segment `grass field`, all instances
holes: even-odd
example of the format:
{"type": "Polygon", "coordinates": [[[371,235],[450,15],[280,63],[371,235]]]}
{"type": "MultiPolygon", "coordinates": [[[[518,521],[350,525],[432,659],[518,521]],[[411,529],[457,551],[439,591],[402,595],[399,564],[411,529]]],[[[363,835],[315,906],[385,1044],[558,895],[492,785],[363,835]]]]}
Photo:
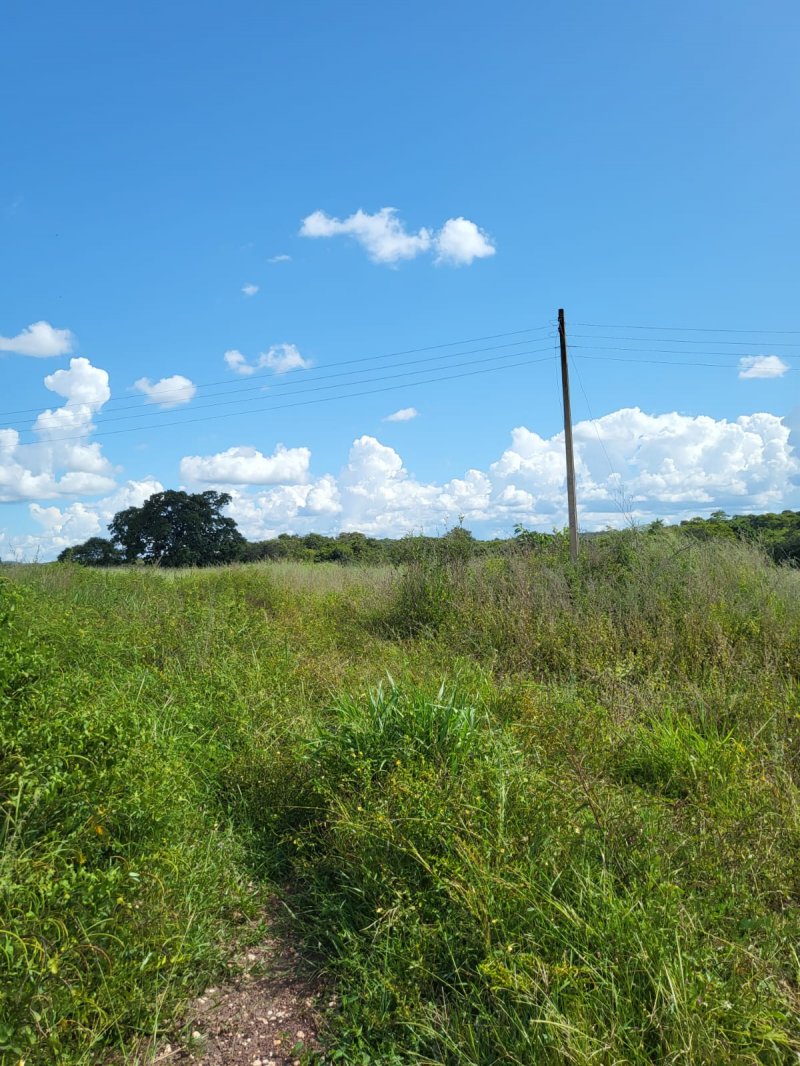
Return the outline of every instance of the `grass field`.
{"type": "Polygon", "coordinates": [[[184,1000],[219,977],[237,936],[250,935],[265,895],[288,884],[296,934],[340,993],[326,1036],[330,1060],[356,1064],[785,1063],[800,1062],[800,571],[776,567],[752,547],[633,532],[590,541],[577,568],[563,558],[564,546],[473,563],[425,552],[404,571],[281,564],[174,573],[153,570],[93,571],[62,565],[3,568],[0,586],[0,1062],[81,1063],[130,1060],[143,1038],[165,1032],[184,1000]]]}

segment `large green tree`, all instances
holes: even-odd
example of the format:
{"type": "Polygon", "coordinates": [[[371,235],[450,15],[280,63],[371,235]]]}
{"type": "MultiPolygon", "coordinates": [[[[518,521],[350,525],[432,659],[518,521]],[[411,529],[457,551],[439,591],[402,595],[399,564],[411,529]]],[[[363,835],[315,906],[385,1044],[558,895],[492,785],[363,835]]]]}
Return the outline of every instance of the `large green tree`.
{"type": "Polygon", "coordinates": [[[207,566],[228,563],[239,558],[245,542],[233,519],[222,514],[222,510],[231,500],[230,495],[209,490],[198,494],[170,490],[152,495],[141,507],[130,507],[116,514],[109,525],[113,541],[121,548],[127,563],[139,561],[170,567],[207,566]]]}

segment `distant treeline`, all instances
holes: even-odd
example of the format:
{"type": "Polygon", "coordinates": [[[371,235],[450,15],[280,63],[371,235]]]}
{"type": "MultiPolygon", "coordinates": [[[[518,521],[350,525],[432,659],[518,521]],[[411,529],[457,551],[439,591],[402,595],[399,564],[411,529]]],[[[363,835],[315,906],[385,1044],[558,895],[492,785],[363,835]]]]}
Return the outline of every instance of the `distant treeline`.
{"type": "MultiPolygon", "coordinates": [[[[441,536],[410,535],[399,538],[375,538],[360,532],[343,532],[335,536],[312,533],[297,535],[285,533],[273,539],[247,542],[232,519],[222,512],[230,502],[229,495],[210,491],[194,495],[172,490],[151,496],[141,507],[132,507],[116,514],[110,524],[111,539],[96,537],[62,551],[58,561],[100,567],[140,563],[170,567],[204,566],[271,560],[400,566],[422,556],[434,556],[442,560],[465,560],[523,550],[564,553],[567,541],[565,532],[539,533],[517,524],[512,537],[487,540],[477,539],[460,523],[441,536]]],[[[704,540],[722,538],[758,543],[778,562],[800,565],[800,513],[786,510],[778,514],[732,516],[717,510],[708,519],[694,518],[669,528],[660,519],[636,530],[643,535],[659,535],[667,532],[704,540]]],[[[583,534],[587,538],[601,538],[621,544],[633,531],[611,531],[583,534]]]]}
{"type": "MultiPolygon", "coordinates": [[[[503,554],[509,550],[525,546],[545,548],[565,535],[559,532],[548,534],[530,531],[518,524],[513,537],[487,540],[476,539],[468,529],[457,525],[442,537],[408,536],[396,539],[370,537],[357,531],[331,536],[314,533],[303,535],[282,534],[274,539],[245,543],[240,550],[242,561],[287,560],[319,562],[403,564],[427,548],[433,551],[442,549],[464,557],[476,557],[503,554]]],[[[727,538],[760,543],[776,561],[791,561],[800,565],[800,513],[787,510],[780,513],[731,517],[722,511],[715,512],[707,519],[697,517],[683,522],[677,527],[669,527],[659,520],[642,528],[644,532],[654,533],[671,528],[698,539],[727,538]]],[[[614,536],[614,531],[583,536],[614,536]]]]}
{"type": "Polygon", "coordinates": [[[757,515],[729,516],[723,511],[715,511],[708,519],[696,518],[682,522],[679,527],[682,532],[700,539],[722,538],[742,540],[758,543],[778,562],[791,562],[800,566],[800,512],[785,510],[779,513],[769,513],[757,515]]]}
{"type": "Polygon", "coordinates": [[[476,557],[500,553],[518,541],[516,537],[507,539],[477,540],[467,528],[457,526],[442,536],[407,535],[401,538],[374,538],[359,532],[344,532],[334,536],[311,533],[304,535],[281,534],[277,538],[247,543],[241,548],[241,561],[287,560],[313,562],[325,562],[402,565],[426,550],[445,550],[461,557],[476,557]]]}

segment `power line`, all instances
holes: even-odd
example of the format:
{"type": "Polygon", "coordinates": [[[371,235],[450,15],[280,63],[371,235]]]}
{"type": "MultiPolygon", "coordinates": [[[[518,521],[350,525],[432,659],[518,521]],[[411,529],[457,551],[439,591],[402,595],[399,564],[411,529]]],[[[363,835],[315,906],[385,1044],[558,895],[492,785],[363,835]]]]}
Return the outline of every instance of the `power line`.
{"type": "MultiPolygon", "coordinates": [[[[334,367],[387,359],[429,351],[439,350],[443,348],[504,338],[553,328],[552,322],[534,327],[459,340],[378,355],[365,356],[352,359],[335,361],[326,365],[334,367]]],[[[226,378],[211,382],[193,383],[197,389],[229,384],[235,384],[235,379],[226,378]]],[[[0,412],[0,418],[10,415],[40,412],[40,407],[0,412]]],[[[275,371],[247,375],[249,380],[271,378],[275,377],[275,371]]],[[[60,409],[86,405],[78,402],[62,404],[60,409]]],[[[185,392],[185,387],[165,391],[162,395],[185,392]]],[[[295,373],[309,368],[293,367],[283,373],[295,373]]],[[[156,405],[158,401],[143,402],[141,406],[156,405]]],[[[112,397],[107,403],[114,403],[117,398],[112,397]]]]}
{"type": "MultiPolygon", "coordinates": [[[[593,415],[591,407],[579,368],[576,362],[575,369],[580,388],[584,398],[591,423],[606,460],[611,478],[618,478],[621,484],[621,476],[614,467],[596,421],[593,415]]],[[[624,505],[624,489],[617,485],[617,492],[610,490],[610,495],[623,518],[629,521],[630,515],[624,505]]]]}
{"type": "Polygon", "coordinates": [[[627,329],[650,330],[666,332],[694,332],[755,334],[772,335],[800,335],[800,330],[777,330],[716,328],[639,325],[626,325],[580,322],[575,324],[581,327],[611,329],[627,329]]]}
{"type": "MultiPolygon", "coordinates": [[[[310,388],[301,388],[287,395],[293,396],[348,387],[409,377],[425,373],[434,368],[424,368],[419,370],[405,371],[395,374],[383,375],[358,381],[343,382],[332,385],[315,385],[310,388]]],[[[530,351],[509,353],[503,356],[493,356],[482,359],[470,360],[437,369],[447,370],[458,367],[478,365],[496,360],[503,360],[550,350],[547,348],[539,348],[530,351]]],[[[72,427],[104,425],[108,423],[141,418],[141,413],[132,415],[112,416],[108,418],[95,420],[91,419],[72,427]]],[[[197,409],[201,410],[234,404],[255,403],[261,401],[261,397],[227,400],[201,405],[197,409]]],[[[153,417],[166,414],[166,411],[148,413],[153,417]]],[[[414,382],[409,380],[408,385],[413,386],[414,382]]],[[[245,411],[231,413],[251,413],[245,411]]],[[[43,443],[41,442],[26,442],[30,443],[43,443]]]]}
{"type": "MultiPolygon", "coordinates": [[[[516,347],[530,342],[531,338],[524,339],[499,345],[454,352],[391,364],[385,368],[366,367],[313,377],[314,382],[368,373],[378,369],[391,369],[395,366],[408,366],[456,358],[463,356],[516,347]]],[[[97,424],[114,420],[116,412],[122,410],[134,410],[140,413],[135,415],[121,416],[121,418],[134,418],[165,413],[167,409],[147,410],[151,407],[158,408],[158,404],[148,404],[137,403],[114,408],[114,416],[97,420],[97,424]]],[[[246,385],[223,392],[204,394],[203,399],[249,392],[261,392],[266,388],[263,384],[246,385]]],[[[276,381],[269,386],[270,389],[284,388],[297,384],[293,379],[289,381],[276,381]]],[[[63,405],[55,410],[62,410],[68,407],[86,407],[85,403],[76,403],[69,405],[63,405]]],[[[38,419],[38,414],[36,419],[26,419],[16,425],[34,424],[38,419]]],[[[205,404],[193,406],[195,410],[215,405],[205,404]]],[[[248,401],[230,400],[225,402],[231,403],[248,401]]],[[[527,353],[509,353],[513,354],[529,354],[527,353]]],[[[464,364],[451,364],[455,366],[464,364]]],[[[173,390],[180,392],[186,390],[173,390]]]]}
{"type": "MultiPolygon", "coordinates": [[[[741,362],[733,363],[709,363],[696,361],[622,358],[623,357],[579,355],[577,358],[634,363],[648,363],[673,366],[678,366],[747,369],[742,367],[741,362]]],[[[573,345],[570,347],[591,351],[626,351],[646,354],[650,353],[667,354],[681,354],[667,349],[644,349],[613,346],[573,345]]],[[[764,353],[743,353],[739,358],[764,358],[764,353]]],[[[698,354],[728,356],[732,353],[720,352],[718,353],[696,353],[698,354]]],[[[787,365],[787,371],[796,371],[800,368],[787,365]]]]}
{"type": "MultiPolygon", "coordinates": [[[[573,334],[584,339],[617,340],[642,342],[647,339],[641,337],[619,336],[610,335],[602,336],[579,334],[573,334]]],[[[706,340],[687,338],[653,338],[652,343],[687,344],[707,344],[706,340]]],[[[760,343],[756,340],[740,341],[729,341],[714,339],[712,343],[729,346],[747,346],[760,343]]],[[[791,347],[800,348],[800,342],[768,342],[774,347],[791,347]]]]}
{"type": "MultiPolygon", "coordinates": [[[[549,361],[553,357],[549,355],[542,358],[454,374],[411,383],[406,382],[399,384],[337,396],[323,397],[257,409],[259,412],[266,411],[280,410],[387,392],[409,387],[409,383],[416,386],[447,381],[522,367],[549,361]]],[[[170,423],[161,423],[153,426],[131,427],[125,429],[111,430],[95,434],[90,432],[74,436],[48,439],[41,441],[19,443],[16,447],[42,447],[53,443],[134,432],[147,431],[228,418],[241,412],[227,412],[223,414],[183,420],[170,423]]]]}
{"type": "Polygon", "coordinates": [[[614,468],[604,442],[597,426],[596,420],[593,415],[591,407],[578,366],[576,365],[575,369],[579,384],[588,412],[590,421],[592,424],[606,459],[611,476],[617,476],[617,472],[614,468]]]}

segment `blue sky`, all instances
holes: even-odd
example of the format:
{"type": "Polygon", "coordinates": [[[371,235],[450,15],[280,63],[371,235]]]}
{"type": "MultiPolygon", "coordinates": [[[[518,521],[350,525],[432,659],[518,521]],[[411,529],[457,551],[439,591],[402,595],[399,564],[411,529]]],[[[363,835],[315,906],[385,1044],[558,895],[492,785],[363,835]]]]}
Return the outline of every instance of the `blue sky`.
{"type": "Polygon", "coordinates": [[[581,519],[585,527],[700,513],[800,508],[797,407],[800,336],[799,330],[800,10],[795,3],[687,2],[310,3],[64,4],[10,1],[4,16],[3,166],[0,173],[1,556],[44,557],[103,529],[111,513],[161,487],[224,488],[234,495],[232,511],[247,536],[352,528],[383,534],[445,529],[461,515],[478,534],[510,533],[516,522],[547,529],[565,522],[560,406],[552,326],[558,306],[566,307],[571,343],[581,519]],[[371,362],[366,357],[432,349],[371,362]]]}

